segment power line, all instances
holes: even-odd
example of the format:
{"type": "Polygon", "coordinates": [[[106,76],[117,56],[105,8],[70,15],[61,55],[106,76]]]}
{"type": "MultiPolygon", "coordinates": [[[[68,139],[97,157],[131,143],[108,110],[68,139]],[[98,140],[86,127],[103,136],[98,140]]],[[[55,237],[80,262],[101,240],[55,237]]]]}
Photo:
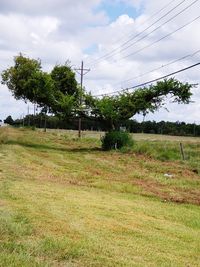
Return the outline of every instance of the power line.
{"type": "Polygon", "coordinates": [[[139,36],[147,30],[153,26],[163,18],[173,11],[179,6],[187,0],[182,0],[179,4],[174,7],[169,11],[158,19],[153,23],[142,31],[137,34],[133,36],[124,43],[106,54],[97,59],[91,62],[95,63],[99,61],[104,58],[106,58],[111,55],[116,51],[124,46],[134,39],[139,36]]]}
{"type": "Polygon", "coordinates": [[[132,43],[116,52],[111,54],[105,58],[103,59],[107,59],[117,54],[126,50],[142,40],[143,40],[151,34],[161,28],[168,23],[184,12],[197,2],[200,0],[196,0],[194,1],[189,5],[176,14],[166,21],[159,26],[154,29],[150,32],[145,35],[137,40],[133,43],[132,43]]]}
{"type": "Polygon", "coordinates": [[[196,21],[200,18],[200,16],[197,17],[189,22],[180,27],[159,39],[150,44],[145,46],[145,47],[139,49],[134,52],[129,54],[125,56],[118,60],[121,60],[134,55],[137,54],[142,51],[163,40],[170,36],[186,27],[196,21]]]}
{"type": "Polygon", "coordinates": [[[134,77],[128,79],[114,84],[115,85],[121,84],[127,82],[131,81],[135,79],[140,78],[155,71],[159,70],[167,66],[171,65],[175,63],[183,60],[187,58],[192,57],[199,53],[200,53],[200,49],[194,52],[195,53],[189,54],[187,55],[172,61],[168,63],[156,68],[144,73],[134,77]]]}
{"type": "Polygon", "coordinates": [[[197,63],[192,65],[191,65],[185,68],[183,68],[179,70],[163,76],[146,82],[130,87],[129,87],[125,89],[120,90],[109,93],[102,94],[96,95],[93,96],[96,97],[112,95],[120,93],[126,91],[137,88],[142,87],[148,84],[154,83],[155,82],[169,77],[176,74],[183,72],[187,70],[195,67],[199,65],[200,65],[200,62],[197,63]]]}
{"type": "Polygon", "coordinates": [[[173,0],[169,2],[160,9],[151,15],[145,22],[149,21],[151,19],[160,13],[169,6],[172,4],[170,3],[174,3],[174,0],[173,0]]]}
{"type": "MultiPolygon", "coordinates": [[[[173,0],[169,2],[160,9],[158,10],[147,18],[143,23],[144,24],[145,24],[150,20],[151,20],[165,9],[173,3],[174,3],[174,0],[173,0]]],[[[133,34],[130,34],[129,36],[126,34],[127,35],[123,35],[125,36],[120,38],[115,42],[120,42],[122,40],[126,37],[126,38],[128,37],[130,38],[133,37],[133,34]]]]}
{"type": "Polygon", "coordinates": [[[131,41],[138,37],[139,36],[153,26],[158,22],[161,20],[176,9],[177,8],[187,0],[182,0],[181,2],[171,9],[166,13],[163,15],[158,19],[142,31],[137,34],[133,36],[121,45],[104,55],[93,61],[92,62],[93,64],[108,56],[112,54],[119,49],[120,49],[131,41]]]}

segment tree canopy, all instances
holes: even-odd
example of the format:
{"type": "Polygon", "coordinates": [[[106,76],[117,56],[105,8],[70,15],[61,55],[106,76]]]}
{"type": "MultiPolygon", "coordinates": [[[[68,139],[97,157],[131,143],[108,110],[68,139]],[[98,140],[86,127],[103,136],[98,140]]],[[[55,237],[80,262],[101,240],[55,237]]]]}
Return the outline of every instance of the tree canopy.
{"type": "Polygon", "coordinates": [[[14,60],[14,66],[13,66],[2,72],[2,83],[7,85],[7,86],[12,93],[15,98],[19,100],[20,99],[24,100],[25,101],[29,100],[30,102],[34,101],[37,92],[35,91],[36,87],[37,89],[36,82],[38,83],[38,78],[40,77],[41,78],[42,73],[41,68],[41,64],[39,60],[31,59],[25,57],[20,54],[20,55],[15,57],[14,60]]]}
{"type": "Polygon", "coordinates": [[[105,96],[100,99],[95,98],[90,95],[86,97],[86,102],[88,106],[92,107],[92,115],[96,118],[107,121],[111,128],[116,128],[122,120],[126,120],[132,117],[136,114],[141,113],[145,115],[149,112],[154,112],[165,104],[165,100],[169,95],[173,102],[188,104],[190,102],[191,92],[192,85],[187,83],[184,84],[175,79],[171,78],[171,79],[158,82],[156,85],[152,85],[149,87],[140,88],[132,92],[126,91],[119,95],[113,96],[105,96]]]}
{"type": "Polygon", "coordinates": [[[10,114],[4,121],[4,123],[11,125],[13,125],[14,121],[11,116],[10,114]]]}
{"type": "Polygon", "coordinates": [[[76,73],[72,72],[71,68],[67,62],[66,65],[56,65],[51,72],[51,78],[53,79],[55,87],[56,90],[61,92],[65,95],[77,96],[79,92],[78,90],[78,86],[77,82],[75,78],[75,74],[76,73]]]}
{"type": "Polygon", "coordinates": [[[77,107],[79,90],[77,83],[75,79],[75,75],[71,69],[69,65],[56,65],[53,69],[51,73],[49,73],[42,71],[41,64],[40,60],[31,59],[20,54],[14,58],[14,66],[10,67],[2,72],[2,84],[5,84],[12,93],[15,98],[19,100],[20,99],[25,101],[25,102],[29,101],[33,103],[37,103],[39,106],[56,114],[61,114],[64,116],[69,116],[75,109],[77,107]]]}

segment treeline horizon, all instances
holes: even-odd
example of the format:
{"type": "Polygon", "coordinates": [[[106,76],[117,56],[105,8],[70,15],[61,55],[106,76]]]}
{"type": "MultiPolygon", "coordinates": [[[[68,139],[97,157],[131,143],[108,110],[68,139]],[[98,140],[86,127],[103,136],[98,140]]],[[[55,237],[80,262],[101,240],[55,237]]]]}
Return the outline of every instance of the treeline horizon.
{"type": "MultiPolygon", "coordinates": [[[[176,122],[162,121],[158,122],[154,121],[147,121],[139,122],[136,120],[130,119],[119,123],[119,129],[126,130],[131,133],[136,133],[159,134],[183,136],[200,136],[200,126],[194,123],[176,122]]],[[[78,130],[78,117],[62,119],[56,116],[52,115],[46,115],[41,113],[36,115],[28,115],[23,118],[19,119],[13,120],[11,116],[8,116],[4,121],[4,122],[17,127],[23,126],[26,127],[46,128],[53,129],[57,129],[78,130]]],[[[109,126],[104,122],[92,119],[93,118],[82,118],[82,130],[103,131],[109,131],[109,126]]]]}

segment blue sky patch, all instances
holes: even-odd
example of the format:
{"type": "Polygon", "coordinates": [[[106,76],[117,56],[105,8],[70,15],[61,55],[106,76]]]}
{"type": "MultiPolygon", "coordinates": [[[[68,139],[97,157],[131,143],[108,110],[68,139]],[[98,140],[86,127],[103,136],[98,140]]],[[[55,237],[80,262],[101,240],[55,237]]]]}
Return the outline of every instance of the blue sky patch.
{"type": "Polygon", "coordinates": [[[85,49],[84,48],[84,53],[87,54],[94,54],[98,49],[98,48],[97,44],[92,44],[92,45],[88,47],[85,49]]]}
{"type": "Polygon", "coordinates": [[[114,21],[121,15],[126,14],[130,17],[135,18],[141,14],[141,10],[139,8],[139,10],[130,5],[120,2],[122,1],[117,2],[113,1],[103,1],[101,5],[99,6],[98,10],[102,10],[107,14],[110,19],[110,21],[114,21]]]}

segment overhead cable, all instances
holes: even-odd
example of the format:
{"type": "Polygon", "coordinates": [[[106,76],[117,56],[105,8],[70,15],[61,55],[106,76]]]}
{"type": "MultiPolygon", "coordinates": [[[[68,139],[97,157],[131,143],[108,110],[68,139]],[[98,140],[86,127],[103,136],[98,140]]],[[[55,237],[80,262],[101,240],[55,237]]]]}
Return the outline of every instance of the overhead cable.
{"type": "Polygon", "coordinates": [[[123,92],[127,92],[128,90],[135,89],[140,87],[144,87],[146,85],[151,84],[155,82],[169,77],[174,75],[185,71],[195,67],[199,65],[200,65],[200,62],[197,63],[189,66],[176,71],[171,73],[158,78],[154,79],[151,80],[134,86],[130,87],[120,90],[109,93],[102,94],[96,95],[93,96],[95,97],[106,96],[118,94],[123,92]]]}
{"type": "Polygon", "coordinates": [[[95,63],[112,54],[120,49],[133,40],[139,36],[143,33],[145,32],[157,23],[164,18],[169,14],[172,12],[187,0],[182,0],[181,2],[171,9],[166,13],[163,15],[158,19],[143,30],[135,35],[133,36],[125,42],[124,43],[120,45],[116,48],[102,56],[98,58],[93,60],[91,64],[95,63]]]}
{"type": "MultiPolygon", "coordinates": [[[[143,23],[144,24],[145,24],[149,21],[151,20],[165,9],[173,3],[174,3],[174,0],[173,0],[169,2],[160,9],[148,17],[143,23]]],[[[130,37],[129,38],[133,37],[133,34],[130,34],[129,37],[127,33],[126,35],[125,35],[117,40],[115,41],[118,42],[119,42],[125,38],[126,38],[130,37]]]]}
{"type": "Polygon", "coordinates": [[[156,31],[161,28],[168,23],[184,12],[197,2],[200,0],[196,0],[194,1],[189,5],[176,14],[166,21],[159,26],[154,29],[150,32],[145,35],[137,40],[133,43],[132,43],[116,52],[111,54],[105,58],[103,59],[108,59],[115,55],[124,51],[133,46],[137,43],[141,41],[142,40],[146,39],[146,37],[147,37],[156,31]]]}
{"type": "Polygon", "coordinates": [[[124,59],[131,56],[135,55],[144,50],[163,40],[177,32],[188,26],[196,21],[200,18],[200,16],[197,16],[196,18],[183,25],[175,30],[166,35],[151,43],[139,49],[134,52],[124,56],[119,59],[120,60],[124,59]]]}
{"type": "Polygon", "coordinates": [[[124,80],[114,84],[115,85],[121,84],[123,83],[132,81],[132,80],[140,78],[146,75],[154,72],[155,71],[159,70],[163,68],[171,65],[177,62],[181,61],[190,57],[192,57],[199,53],[200,53],[200,49],[194,52],[195,53],[189,54],[187,55],[172,61],[162,65],[162,66],[155,68],[147,72],[141,74],[137,76],[130,78],[126,80],[124,80]]]}

